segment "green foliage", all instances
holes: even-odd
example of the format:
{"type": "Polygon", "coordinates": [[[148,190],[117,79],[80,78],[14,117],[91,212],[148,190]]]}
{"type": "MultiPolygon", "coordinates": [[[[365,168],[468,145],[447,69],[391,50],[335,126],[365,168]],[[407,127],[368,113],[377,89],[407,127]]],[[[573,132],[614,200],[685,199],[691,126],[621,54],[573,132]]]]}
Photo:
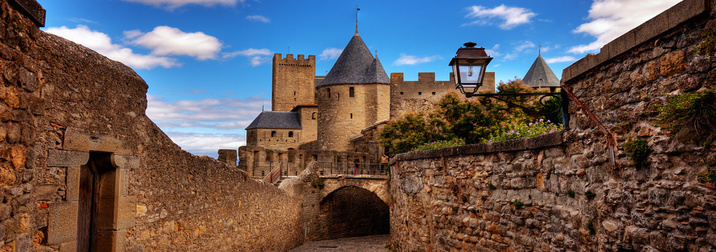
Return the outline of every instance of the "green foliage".
{"type": "Polygon", "coordinates": [[[588,200],[591,200],[596,197],[596,194],[590,191],[585,192],[584,194],[588,200]]]}
{"type": "Polygon", "coordinates": [[[637,170],[639,170],[647,167],[648,165],[647,159],[650,151],[647,140],[637,137],[636,138],[628,139],[624,145],[626,151],[628,156],[632,159],[637,170]]]}
{"type": "Polygon", "coordinates": [[[698,45],[694,48],[696,49],[695,53],[700,55],[704,55],[710,57],[714,56],[713,55],[716,51],[716,22],[711,21],[706,24],[706,26],[701,30],[701,34],[705,39],[698,45]]]}
{"type": "Polygon", "coordinates": [[[510,204],[514,207],[516,207],[514,208],[518,210],[521,209],[524,205],[524,203],[519,200],[516,200],[510,204]]]}
{"type": "Polygon", "coordinates": [[[707,169],[707,171],[703,173],[698,175],[699,179],[702,183],[705,183],[716,184],[716,171],[715,171],[711,169],[707,169]]]}
{"type": "MultiPolygon", "coordinates": [[[[536,104],[536,97],[520,96],[501,97],[497,100],[486,98],[466,99],[455,92],[450,92],[434,104],[435,108],[430,111],[418,113],[412,113],[390,122],[379,132],[380,142],[384,147],[388,147],[394,153],[400,153],[415,150],[422,150],[451,147],[459,145],[487,142],[491,135],[498,136],[502,131],[505,135],[523,123],[526,131],[532,131],[527,122],[537,122],[540,118],[538,111],[545,109],[536,104]]],[[[520,92],[525,93],[534,92],[532,89],[522,84],[521,80],[513,80],[507,83],[500,84],[498,93],[509,93],[520,92]]],[[[561,129],[552,124],[547,132],[561,129]]],[[[551,119],[541,119],[546,122],[551,119]]]]}
{"type": "Polygon", "coordinates": [[[489,183],[487,184],[488,188],[488,189],[493,190],[497,189],[496,188],[493,184],[489,183]]]}
{"type": "Polygon", "coordinates": [[[568,190],[567,194],[570,198],[574,198],[575,197],[575,193],[574,191],[570,189],[571,190],[568,190]]]}
{"type": "Polygon", "coordinates": [[[531,122],[527,124],[511,124],[509,125],[498,133],[493,135],[491,134],[489,138],[490,141],[501,141],[534,137],[543,135],[563,130],[562,129],[562,126],[553,123],[549,120],[540,119],[535,122],[531,122]]]}
{"type": "Polygon", "coordinates": [[[716,108],[716,95],[711,91],[705,91],[703,92],[683,93],[680,95],[667,96],[667,104],[657,106],[658,118],[657,122],[668,131],[675,134],[683,131],[684,139],[696,142],[703,145],[710,143],[716,138],[716,108]]]}
{"type": "Polygon", "coordinates": [[[448,148],[452,147],[465,145],[465,141],[461,139],[457,138],[458,139],[446,140],[442,140],[425,143],[411,150],[412,151],[430,150],[435,149],[448,148]]]}
{"type": "Polygon", "coordinates": [[[325,184],[325,179],[323,178],[319,178],[311,182],[311,186],[315,188],[318,188],[319,190],[324,188],[325,184]]]}
{"type": "Polygon", "coordinates": [[[590,234],[590,235],[594,235],[596,232],[594,227],[593,222],[594,221],[590,220],[586,223],[586,228],[587,228],[590,234]]]}

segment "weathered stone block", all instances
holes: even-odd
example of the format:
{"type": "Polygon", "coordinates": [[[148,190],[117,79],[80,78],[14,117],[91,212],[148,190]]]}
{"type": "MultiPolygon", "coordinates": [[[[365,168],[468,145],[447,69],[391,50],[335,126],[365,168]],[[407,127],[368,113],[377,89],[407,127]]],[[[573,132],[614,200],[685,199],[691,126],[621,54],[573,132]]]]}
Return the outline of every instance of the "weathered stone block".
{"type": "Polygon", "coordinates": [[[63,149],[79,151],[101,151],[122,154],[127,154],[131,153],[128,147],[121,141],[115,138],[107,136],[97,136],[84,133],[75,128],[68,127],[65,132],[63,147],[63,149]]]}
{"type": "Polygon", "coordinates": [[[49,208],[50,211],[48,218],[47,243],[53,245],[58,245],[67,242],[76,240],[77,230],[78,206],[78,202],[74,201],[68,202],[52,203],[49,208]]]}
{"type": "Polygon", "coordinates": [[[704,0],[684,0],[665,11],[668,17],[669,21],[669,28],[673,28],[677,26],[683,22],[707,10],[704,0]]]}
{"type": "Polygon", "coordinates": [[[87,164],[89,157],[89,153],[82,151],[72,151],[64,150],[48,149],[47,167],[78,167],[87,164]]]}
{"type": "Polygon", "coordinates": [[[662,56],[659,62],[659,73],[663,76],[668,78],[674,75],[682,73],[686,70],[686,62],[684,52],[683,50],[678,50],[673,52],[672,52],[662,56]]]}
{"type": "Polygon", "coordinates": [[[70,241],[68,242],[67,242],[60,244],[60,252],[76,252],[77,250],[77,241],[70,241]]]}
{"type": "Polygon", "coordinates": [[[66,197],[67,201],[75,201],[79,200],[80,186],[80,175],[81,167],[67,167],[66,184],[66,197]]]}
{"type": "Polygon", "coordinates": [[[112,165],[118,169],[135,169],[140,167],[140,158],[136,156],[124,154],[112,154],[111,159],[112,165]]]}
{"type": "Polygon", "coordinates": [[[137,202],[136,198],[130,197],[122,197],[118,199],[118,206],[116,210],[116,218],[114,222],[114,229],[120,230],[125,229],[129,229],[135,225],[135,219],[137,207],[137,202]]]}

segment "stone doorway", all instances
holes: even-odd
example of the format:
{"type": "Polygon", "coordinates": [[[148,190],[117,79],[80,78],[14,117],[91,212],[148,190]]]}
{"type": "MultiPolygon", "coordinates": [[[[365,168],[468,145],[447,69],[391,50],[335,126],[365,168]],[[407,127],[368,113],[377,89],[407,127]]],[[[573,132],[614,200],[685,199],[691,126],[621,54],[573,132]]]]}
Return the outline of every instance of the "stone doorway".
{"type": "Polygon", "coordinates": [[[77,247],[78,251],[96,251],[108,248],[98,247],[98,242],[102,237],[106,237],[106,232],[111,231],[111,222],[114,218],[114,205],[115,194],[114,185],[116,170],[111,161],[111,153],[95,152],[91,152],[87,164],[80,166],[80,172],[78,210],[77,237],[77,247]],[[106,224],[109,219],[110,227],[106,224]]]}

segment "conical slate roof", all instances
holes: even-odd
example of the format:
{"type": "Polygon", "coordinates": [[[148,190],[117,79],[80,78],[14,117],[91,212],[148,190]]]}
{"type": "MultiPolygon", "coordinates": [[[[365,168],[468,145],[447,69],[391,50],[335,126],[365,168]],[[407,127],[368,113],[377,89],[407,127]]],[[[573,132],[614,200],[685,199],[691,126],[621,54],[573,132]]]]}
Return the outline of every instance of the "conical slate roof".
{"type": "Polygon", "coordinates": [[[378,59],[373,57],[369,50],[357,32],[356,32],[343,51],[332,68],[326,76],[324,80],[316,85],[317,86],[336,84],[372,84],[377,83],[390,84],[390,79],[378,59]]]}
{"type": "Polygon", "coordinates": [[[534,88],[543,87],[560,87],[560,81],[553,72],[542,57],[539,55],[532,65],[523,79],[524,84],[534,88]]]}
{"type": "Polygon", "coordinates": [[[246,129],[247,130],[256,128],[271,129],[301,129],[300,121],[298,113],[294,112],[267,111],[266,111],[262,111],[255,119],[246,129]]]}

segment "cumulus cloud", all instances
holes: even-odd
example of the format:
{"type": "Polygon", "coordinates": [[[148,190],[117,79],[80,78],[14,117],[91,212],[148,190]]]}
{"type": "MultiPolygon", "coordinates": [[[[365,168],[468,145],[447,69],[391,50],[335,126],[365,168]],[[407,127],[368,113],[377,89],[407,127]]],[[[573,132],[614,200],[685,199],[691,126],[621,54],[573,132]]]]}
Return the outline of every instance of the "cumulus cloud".
{"type": "Polygon", "coordinates": [[[436,55],[436,56],[419,57],[411,55],[408,55],[403,53],[398,59],[394,61],[393,65],[413,65],[431,62],[433,61],[442,59],[442,57],[436,55]]]}
{"type": "Polygon", "coordinates": [[[219,134],[197,133],[175,132],[170,131],[165,132],[174,142],[185,150],[195,155],[205,155],[216,158],[218,155],[218,149],[232,149],[236,150],[239,146],[243,146],[246,143],[244,135],[236,134],[219,134]]]}
{"type": "Polygon", "coordinates": [[[222,44],[217,38],[207,35],[202,32],[196,32],[190,33],[184,32],[176,28],[165,26],[157,26],[150,32],[146,33],[142,33],[138,31],[133,31],[125,32],[125,36],[130,39],[129,44],[138,45],[152,50],[151,54],[160,56],[177,55],[182,55],[194,57],[200,60],[214,59],[221,50],[222,44]]]}
{"type": "Polygon", "coordinates": [[[172,102],[168,102],[163,98],[151,95],[147,95],[148,103],[146,114],[159,126],[163,129],[188,128],[194,128],[236,130],[242,130],[250,124],[253,120],[261,111],[264,104],[271,104],[270,100],[257,97],[245,99],[230,98],[224,99],[184,100],[172,102]]]}
{"type": "Polygon", "coordinates": [[[336,59],[339,57],[343,50],[338,48],[325,48],[319,56],[319,60],[329,60],[336,59]]]}
{"type": "Polygon", "coordinates": [[[206,6],[208,7],[216,5],[234,6],[239,2],[244,2],[244,0],[124,0],[124,1],[140,3],[153,6],[167,9],[172,10],[185,5],[190,5],[190,4],[206,6]]]}
{"type": "Polygon", "coordinates": [[[259,15],[251,15],[246,17],[246,19],[250,21],[255,22],[270,23],[270,19],[269,19],[266,17],[259,15]]]}
{"type": "Polygon", "coordinates": [[[166,68],[182,66],[176,60],[176,59],[154,55],[148,55],[136,54],[129,48],[117,44],[113,44],[110,37],[104,33],[92,30],[87,26],[83,25],[79,25],[75,28],[69,28],[64,26],[60,27],[50,27],[45,30],[48,32],[63,37],[74,42],[85,46],[111,59],[119,61],[131,67],[139,69],[151,69],[158,66],[166,68]]]}
{"type": "Polygon", "coordinates": [[[241,51],[237,51],[229,53],[224,53],[222,57],[225,59],[232,58],[239,56],[244,56],[250,58],[251,65],[255,67],[256,66],[270,62],[269,55],[274,54],[268,49],[258,49],[251,48],[241,51]]]}
{"type": "Polygon", "coordinates": [[[493,19],[500,19],[498,27],[504,30],[509,30],[519,25],[529,23],[532,17],[536,16],[536,14],[528,9],[516,7],[509,7],[504,5],[504,4],[491,9],[480,6],[474,6],[468,7],[469,12],[465,17],[478,19],[476,20],[464,25],[473,25],[477,24],[484,25],[491,24],[493,19]]]}
{"type": "Polygon", "coordinates": [[[516,50],[514,51],[520,52],[524,51],[526,49],[537,47],[536,46],[533,42],[529,41],[522,41],[518,43],[517,43],[514,49],[516,50]]]}
{"type": "Polygon", "coordinates": [[[559,57],[545,58],[546,63],[551,63],[568,62],[573,62],[577,60],[575,57],[571,56],[563,56],[559,57]]]}
{"type": "Polygon", "coordinates": [[[657,15],[682,0],[652,0],[648,1],[638,0],[595,0],[591,6],[588,17],[592,21],[582,24],[573,31],[575,33],[581,33],[596,37],[595,41],[588,44],[579,45],[570,48],[568,52],[575,53],[583,53],[597,50],[609,42],[657,15]]]}

